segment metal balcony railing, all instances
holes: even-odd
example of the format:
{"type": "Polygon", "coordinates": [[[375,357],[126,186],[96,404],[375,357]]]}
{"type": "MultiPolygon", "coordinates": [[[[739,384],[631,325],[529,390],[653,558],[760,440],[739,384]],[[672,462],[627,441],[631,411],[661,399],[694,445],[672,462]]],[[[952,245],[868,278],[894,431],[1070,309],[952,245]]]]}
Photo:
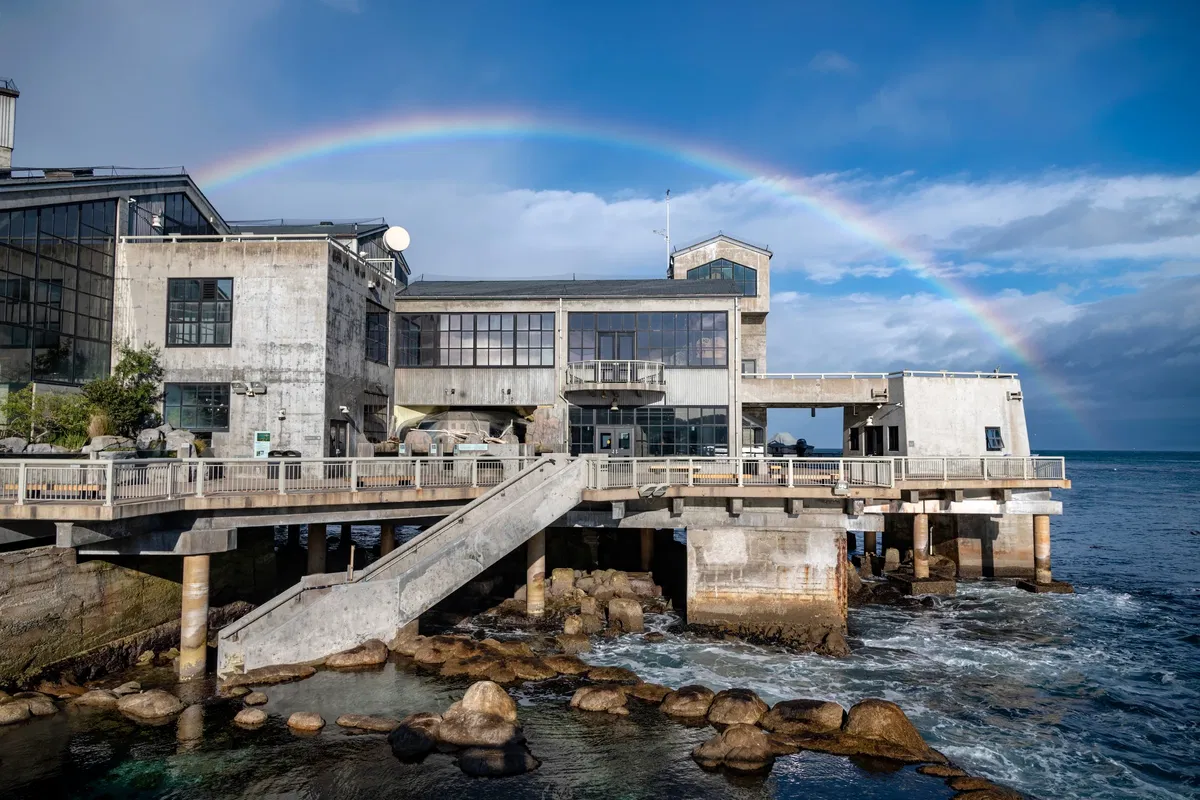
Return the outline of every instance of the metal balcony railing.
{"type": "Polygon", "coordinates": [[[591,361],[572,362],[567,365],[566,382],[567,388],[577,388],[583,385],[624,384],[636,384],[651,388],[666,386],[664,364],[660,362],[637,360],[589,360],[591,361]]]}

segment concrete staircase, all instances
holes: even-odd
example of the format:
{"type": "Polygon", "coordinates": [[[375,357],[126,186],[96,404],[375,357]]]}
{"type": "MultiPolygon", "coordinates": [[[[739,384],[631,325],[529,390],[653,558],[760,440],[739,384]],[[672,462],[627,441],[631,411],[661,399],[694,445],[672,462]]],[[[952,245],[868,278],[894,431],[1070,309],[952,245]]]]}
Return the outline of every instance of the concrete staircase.
{"type": "Polygon", "coordinates": [[[586,461],[555,454],[540,459],[347,580],[346,574],[311,575],[220,632],[218,646],[218,674],[223,676],[268,665],[312,661],[376,638],[388,641],[400,629],[580,503],[587,479],[586,461]]]}

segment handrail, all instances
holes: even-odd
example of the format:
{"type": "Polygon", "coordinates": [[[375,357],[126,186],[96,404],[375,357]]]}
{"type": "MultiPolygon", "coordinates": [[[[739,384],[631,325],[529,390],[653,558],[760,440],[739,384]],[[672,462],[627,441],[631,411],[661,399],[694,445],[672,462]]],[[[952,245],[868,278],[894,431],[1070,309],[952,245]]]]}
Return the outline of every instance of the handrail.
{"type": "Polygon", "coordinates": [[[566,381],[568,385],[621,383],[626,384],[642,384],[648,386],[665,386],[665,365],[661,362],[645,360],[619,360],[597,359],[592,360],[569,362],[566,366],[566,381]]]}
{"type": "Polygon", "coordinates": [[[902,370],[887,372],[795,372],[773,373],[762,372],[742,373],[742,378],[759,379],[873,379],[904,377],[932,377],[998,379],[1014,379],[1018,377],[1018,373],[1001,372],[929,370],[902,370]]]}

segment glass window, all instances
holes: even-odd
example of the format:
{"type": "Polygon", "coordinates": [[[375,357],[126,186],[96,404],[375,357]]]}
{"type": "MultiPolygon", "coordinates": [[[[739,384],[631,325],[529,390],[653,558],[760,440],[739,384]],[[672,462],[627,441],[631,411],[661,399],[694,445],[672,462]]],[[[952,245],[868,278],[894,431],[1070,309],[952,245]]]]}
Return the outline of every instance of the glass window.
{"type": "Polygon", "coordinates": [[[387,311],[368,302],[366,316],[366,329],[365,333],[366,345],[366,356],[367,360],[386,365],[388,363],[389,315],[387,311]]]}
{"type": "Polygon", "coordinates": [[[375,395],[371,396],[378,398],[375,403],[364,405],[363,422],[363,434],[370,443],[379,443],[387,440],[388,428],[388,418],[386,397],[375,395]]]}
{"type": "MultiPolygon", "coordinates": [[[[675,407],[647,406],[634,409],[619,409],[614,411],[606,407],[581,407],[571,406],[569,410],[570,450],[573,455],[593,453],[603,450],[612,451],[613,441],[610,433],[597,434],[596,425],[634,425],[639,429],[634,438],[638,442],[640,455],[643,442],[646,456],[710,456],[727,452],[729,435],[727,410],[722,407],[675,407]]],[[[624,438],[627,434],[621,433],[618,442],[618,449],[629,449],[624,438]]]]}
{"type": "Polygon", "coordinates": [[[478,314],[398,315],[397,320],[397,367],[428,366],[554,366],[554,313],[478,314]]]}
{"type": "Polygon", "coordinates": [[[130,207],[127,229],[127,233],[134,236],[177,235],[213,235],[216,231],[184,193],[140,195],[130,207]]]}
{"type": "Polygon", "coordinates": [[[888,426],[888,452],[899,452],[900,448],[900,443],[899,426],[888,426]]]}
{"type": "Polygon", "coordinates": [[[210,279],[168,279],[168,319],[167,346],[226,347],[231,346],[233,278],[214,278],[210,279]]]}
{"type": "Polygon", "coordinates": [[[169,383],[164,385],[163,416],[172,426],[192,431],[229,431],[230,386],[226,383],[203,384],[199,383],[169,383]]]}
{"type": "Polygon", "coordinates": [[[752,297],[757,295],[757,270],[734,262],[727,259],[719,259],[689,270],[686,276],[688,280],[731,280],[737,283],[739,288],[744,296],[752,297]]]}
{"type": "Polygon", "coordinates": [[[849,430],[849,447],[851,454],[858,454],[860,451],[860,429],[856,427],[849,430]]]}
{"type": "Polygon", "coordinates": [[[1004,445],[1000,427],[985,427],[986,449],[989,451],[1003,451],[1004,445]]]}
{"type": "Polygon", "coordinates": [[[673,312],[630,314],[610,313],[576,313],[568,315],[568,357],[571,362],[628,358],[627,344],[632,341],[634,358],[679,367],[727,367],[728,350],[727,317],[726,312],[673,312]]]}
{"type": "Polygon", "coordinates": [[[742,359],[741,370],[742,375],[752,375],[757,373],[756,359],[742,359]]]}

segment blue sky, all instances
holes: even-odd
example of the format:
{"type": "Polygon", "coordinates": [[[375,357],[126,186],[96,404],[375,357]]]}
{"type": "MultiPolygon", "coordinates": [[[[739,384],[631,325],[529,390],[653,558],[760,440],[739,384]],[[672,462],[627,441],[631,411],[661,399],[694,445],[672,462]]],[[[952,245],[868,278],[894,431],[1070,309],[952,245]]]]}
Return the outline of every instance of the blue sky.
{"type": "MultiPolygon", "coordinates": [[[[1193,3],[622,3],[401,3],[378,0],[91,0],[9,0],[0,4],[0,72],[21,86],[15,158],[17,164],[184,164],[201,176],[206,165],[320,129],[383,118],[441,113],[508,112],[646,132],[668,142],[693,143],[763,166],[762,175],[716,173],[663,153],[545,138],[450,141],[378,148],[310,160],[209,190],[227,218],[379,216],[407,226],[414,235],[409,257],[416,273],[459,276],[654,275],[662,273],[662,190],[670,188],[676,242],[722,229],[774,250],[769,366],[772,370],[1009,369],[1023,373],[1033,447],[1200,448],[1200,93],[1200,5],[1193,3]],[[926,263],[916,267],[771,190],[770,179],[804,175],[926,263]],[[942,290],[929,276],[960,280],[1018,335],[1037,363],[1021,363],[942,290]],[[1052,375],[1057,398],[1040,375],[1052,375]]],[[[826,445],[836,441],[836,419],[779,413],[770,424],[826,445]]]]}

